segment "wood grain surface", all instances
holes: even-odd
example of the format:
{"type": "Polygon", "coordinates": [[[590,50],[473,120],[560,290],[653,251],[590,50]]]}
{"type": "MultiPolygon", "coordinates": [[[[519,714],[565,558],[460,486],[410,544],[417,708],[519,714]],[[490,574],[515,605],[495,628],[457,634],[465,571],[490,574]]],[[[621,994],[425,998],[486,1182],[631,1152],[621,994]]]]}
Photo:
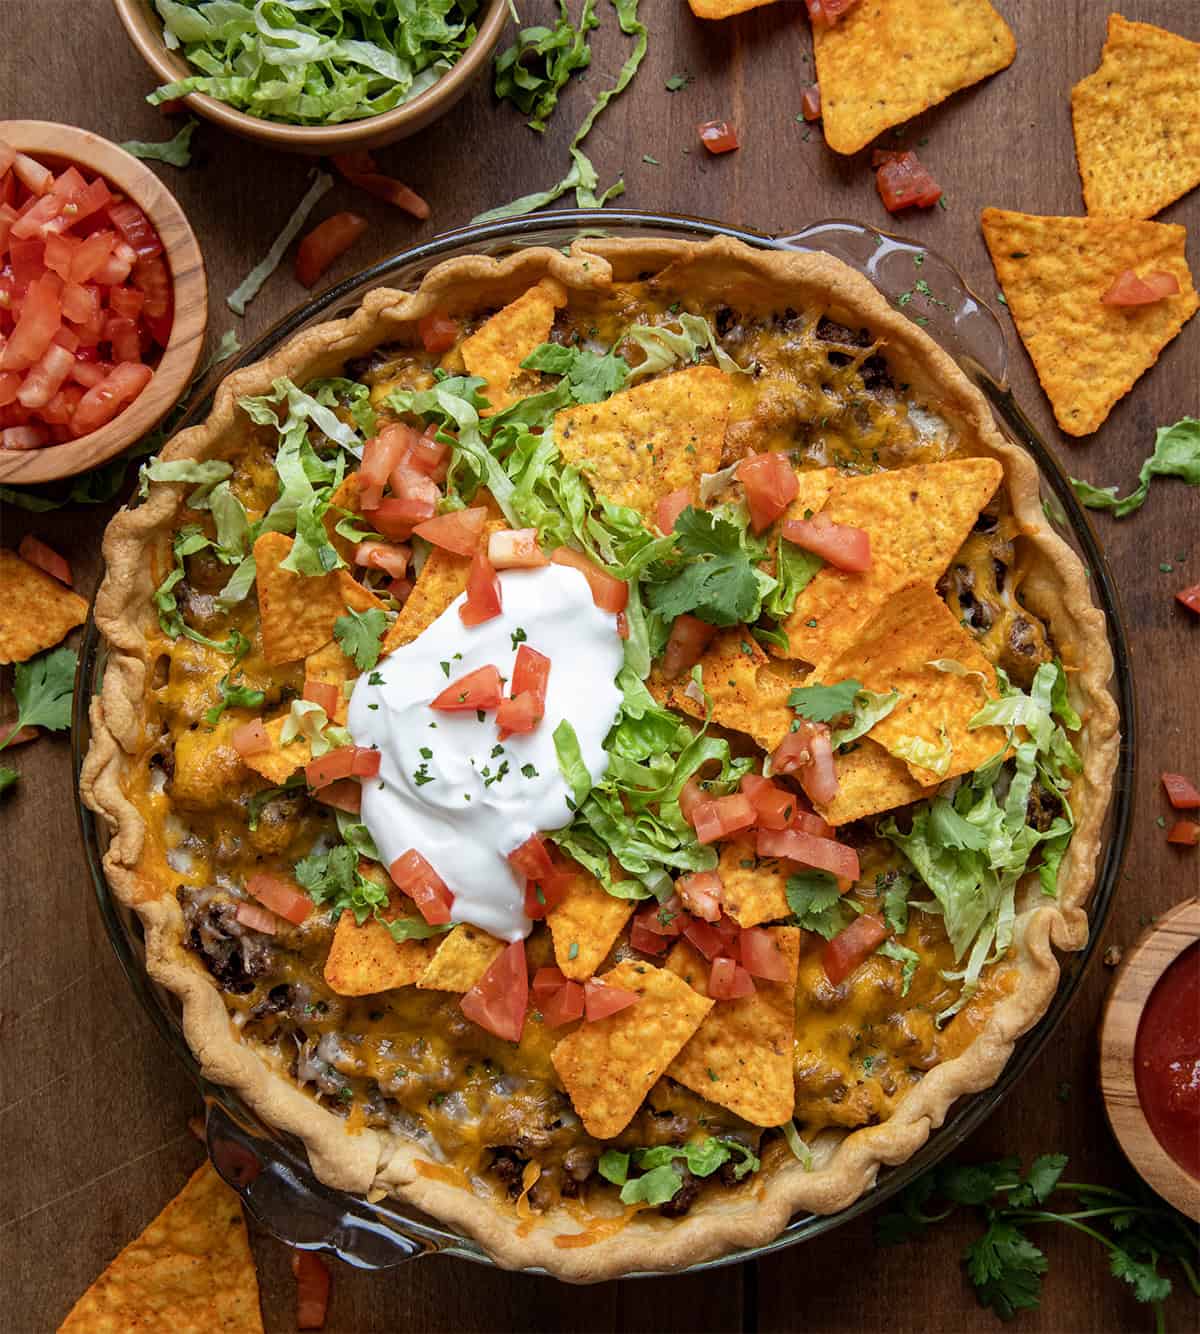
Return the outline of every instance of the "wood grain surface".
{"type": "MultiPolygon", "coordinates": [[[[67,739],[45,738],[15,753],[21,779],[0,812],[0,1330],[52,1330],[81,1291],[182,1185],[201,1151],[185,1125],[199,1100],[128,990],[94,907],[76,827],[67,739]]],[[[379,1276],[337,1269],[328,1328],[333,1331],[646,1330],[960,1331],[998,1329],[993,1314],[978,1308],[959,1261],[976,1224],[965,1218],[941,1226],[921,1243],[878,1251],[866,1217],[819,1240],[756,1263],[680,1278],[608,1284],[586,1291],[437,1258],[379,1276]]],[[[876,197],[868,153],[840,160],[795,117],[813,66],[802,4],[781,2],[719,25],[693,21],[682,0],[644,0],[650,54],[632,89],[603,115],[587,146],[605,183],[624,170],[629,206],[710,216],[776,233],[833,215],[890,225],[876,197]],[[742,133],[741,151],[713,160],[698,149],[696,122],[730,117],[742,133]],[[683,92],[667,93],[664,81],[679,71],[694,76],[683,92]]],[[[1069,86],[1097,65],[1110,4],[1097,0],[995,0],[1019,39],[1014,67],[922,116],[902,137],[930,163],[946,191],[947,207],[900,217],[894,229],[945,252],[988,299],[997,289],[977,224],[986,204],[1064,215],[1083,212],[1070,129],[1069,86]]],[[[1120,585],[1136,669],[1141,759],[1130,853],[1102,946],[1132,944],[1147,919],[1197,890],[1198,852],[1167,847],[1159,768],[1200,774],[1200,741],[1195,708],[1200,622],[1173,601],[1175,589],[1200,581],[1200,492],[1165,479],[1133,518],[1095,521],[1120,585]]],[[[568,92],[548,134],[537,138],[481,84],[440,124],[379,156],[384,166],[431,200],[434,217],[422,226],[341,184],[321,202],[319,217],[352,207],[375,225],[330,279],[466,220],[481,209],[559,179],[582,105],[612,78],[626,52],[605,3],[591,71],[568,92]]],[[[0,7],[0,97],[5,115],[75,122],[115,139],[169,137],[177,127],[141,101],[153,82],[103,0],[4,0],[0,7]]],[[[203,247],[210,283],[210,341],[232,326],[248,341],[306,296],[285,267],[238,321],[223,299],[260,256],[305,189],[306,162],[261,150],[202,124],[191,169],[156,168],[186,209],[203,247]]],[[[1096,1026],[1110,976],[1098,956],[1069,1015],[1018,1088],[960,1154],[969,1158],[1068,1151],[1071,1179],[1123,1183],[1132,1177],[1106,1126],[1096,1075],[1096,1026]]],[[[1016,392],[1070,473],[1127,489],[1152,446],[1154,427],[1200,411],[1200,320],[1194,320],[1092,440],[1071,444],[1057,432],[1023,350],[1013,341],[1016,392]]],[[[1109,1276],[1106,1256],[1092,1241],[1057,1230],[1041,1238],[1051,1258],[1042,1307],[1017,1321],[1020,1331],[1152,1330],[1153,1316],[1109,1276]]],[[[3,544],[34,530],[70,558],[82,593],[94,588],[108,506],[36,515],[0,507],[3,544]]],[[[270,1330],[294,1329],[294,1285],[283,1246],[256,1234],[265,1319],[270,1330]]],[[[1122,12],[1200,40],[1197,0],[1126,0],[1122,12]]],[[[1200,272],[1200,191],[1161,215],[1189,226],[1192,269],[1200,272]]],[[[1177,1292],[1168,1305],[1169,1328],[1197,1328],[1197,1305],[1177,1292]]],[[[527,23],[550,15],[550,0],[520,0],[527,23]]]]}

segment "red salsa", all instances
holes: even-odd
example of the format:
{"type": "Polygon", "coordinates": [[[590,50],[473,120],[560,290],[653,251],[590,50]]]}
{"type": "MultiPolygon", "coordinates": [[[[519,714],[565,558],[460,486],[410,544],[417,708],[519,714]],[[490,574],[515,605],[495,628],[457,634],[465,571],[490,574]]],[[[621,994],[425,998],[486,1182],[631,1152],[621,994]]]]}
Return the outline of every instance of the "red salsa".
{"type": "Polygon", "coordinates": [[[1165,1151],[1191,1175],[1200,1180],[1200,941],[1190,946],[1167,969],[1151,993],[1140,1020],[1135,1046],[1135,1078],[1139,1100],[1150,1127],[1165,1151]]]}

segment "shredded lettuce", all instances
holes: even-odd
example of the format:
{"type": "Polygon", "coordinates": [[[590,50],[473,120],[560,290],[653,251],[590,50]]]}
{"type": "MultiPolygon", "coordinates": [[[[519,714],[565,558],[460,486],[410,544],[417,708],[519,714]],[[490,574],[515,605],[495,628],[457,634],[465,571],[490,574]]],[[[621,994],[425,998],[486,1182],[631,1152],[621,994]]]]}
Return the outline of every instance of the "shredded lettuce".
{"type": "Polygon", "coordinates": [[[333,184],[331,175],[314,169],[309,188],[264,257],[226,298],[229,308],[239,316],[244,316],[247,304],[253,299],[278,266],[292,241],[299,232],[316,205],[333,184]]]}
{"type": "Polygon", "coordinates": [[[553,27],[537,26],[520,29],[516,41],[495,58],[494,92],[498,98],[511,101],[523,114],[532,117],[527,123],[531,129],[542,133],[557,104],[560,93],[574,73],[587,68],[592,61],[586,33],[600,26],[593,0],[584,0],[578,24],[571,22],[567,0],[558,0],[560,14],[553,27]]]}
{"type": "Polygon", "coordinates": [[[805,1171],[813,1171],[814,1161],[811,1149],[800,1135],[794,1121],[785,1122],[780,1128],[792,1154],[801,1164],[805,1171]]]}
{"type": "Polygon", "coordinates": [[[891,714],[900,700],[900,693],[894,690],[885,694],[862,688],[855,693],[852,718],[846,725],[833,732],[830,742],[835,749],[849,745],[869,732],[873,727],[891,714]]]}
{"type": "Polygon", "coordinates": [[[190,144],[192,136],[199,123],[194,119],[190,119],[169,141],[156,142],[140,141],[125,141],[120,146],[123,150],[140,159],[158,161],[180,168],[185,168],[191,164],[190,144]]]}
{"type": "Polygon", "coordinates": [[[707,1178],[727,1163],[736,1160],[733,1175],[739,1181],[762,1166],[760,1160],[747,1145],[731,1137],[709,1137],[681,1145],[663,1145],[626,1152],[609,1148],[602,1154],[597,1168],[605,1180],[621,1187],[621,1199],[624,1204],[644,1203],[655,1207],[669,1202],[683,1185],[683,1168],[696,1177],[707,1178]],[[641,1176],[630,1177],[629,1172],[631,1165],[641,1170],[641,1176]]]}
{"type": "Polygon", "coordinates": [[[893,756],[928,770],[941,778],[948,772],[953,756],[953,746],[945,727],[939,726],[939,741],[935,743],[914,735],[904,735],[898,738],[887,748],[893,756]]]}
{"type": "Polygon", "coordinates": [[[310,700],[296,699],[292,703],[280,734],[280,744],[285,746],[300,738],[307,741],[313,758],[319,758],[335,748],[352,744],[352,738],[346,729],[332,723],[323,707],[310,700]]]}
{"type": "Polygon", "coordinates": [[[674,318],[680,329],[674,330],[668,325],[632,325],[626,336],[643,350],[645,357],[634,369],[630,377],[631,383],[681,363],[695,363],[705,348],[711,351],[718,367],[728,373],[749,374],[751,368],[739,366],[720,345],[708,319],[685,312],[674,318]]]}
{"type": "Polygon", "coordinates": [[[1088,508],[1110,510],[1115,518],[1121,518],[1139,509],[1146,500],[1152,479],[1156,476],[1176,476],[1192,486],[1200,486],[1200,418],[1184,418],[1171,426],[1157,428],[1154,450],[1141,466],[1137,487],[1125,497],[1118,499],[1116,486],[1099,488],[1079,479],[1071,478],[1071,484],[1078,498],[1088,508]]]}
{"type": "Polygon", "coordinates": [[[780,536],[777,543],[775,577],[778,585],[764,601],[763,611],[776,621],[782,621],[792,614],[798,597],[824,565],[822,558],[793,544],[780,536]]]}

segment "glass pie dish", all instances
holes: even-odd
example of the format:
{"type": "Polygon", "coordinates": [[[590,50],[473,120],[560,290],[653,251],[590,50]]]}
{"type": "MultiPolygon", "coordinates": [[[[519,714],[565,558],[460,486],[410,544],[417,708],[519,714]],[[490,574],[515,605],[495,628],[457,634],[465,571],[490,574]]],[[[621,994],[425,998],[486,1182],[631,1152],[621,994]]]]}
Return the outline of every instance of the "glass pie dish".
{"type": "MultiPolygon", "coordinates": [[[[924,1148],[898,1168],[882,1172],[874,1189],[839,1214],[797,1216],[767,1245],[729,1253],[696,1268],[741,1261],[823,1233],[891,1196],[962,1142],[991,1113],[1030,1064],[1069,1005],[1091,959],[1120,873],[1130,816],[1133,773],[1133,686],[1117,594],[1099,545],[1062,472],[1013,399],[1007,383],[1007,345],[1001,324],[952,266],[934,252],[860,224],[841,220],[819,222],[787,237],[771,238],[703,220],[608,210],[601,212],[563,212],[455,231],[391,258],[336,286],[287,317],[220,373],[259,361],[302,330],[352,312],[369,290],[381,286],[411,289],[440,261],[467,254],[499,255],[534,246],[564,247],[579,236],[701,240],[723,235],[757,247],[827,252],[864,274],[904,314],[926,328],[988,399],[1000,429],[1034,458],[1040,471],[1043,506],[1049,520],[1080,557],[1090,577],[1092,601],[1105,613],[1115,670],[1111,686],[1125,727],[1089,912],[1092,928],[1088,947],[1062,959],[1060,984],[1046,1015],[1022,1038],[998,1081],[986,1091],[961,1100],[924,1148]]],[[[207,1146],[217,1168],[264,1226],[294,1247],[327,1251],[361,1268],[385,1268],[425,1254],[447,1253],[491,1264],[479,1244],[388,1198],[374,1202],[328,1188],[315,1178],[300,1142],[265,1124],[237,1095],[204,1079],[183,1036],[177,1004],[145,972],[141,928],[135,916],[116,901],[103,874],[104,828],[79,802],[79,817],[94,886],[107,930],[127,975],[154,1022],[195,1079],[207,1104],[207,1146]]],[[[74,727],[76,778],[89,744],[88,707],[105,668],[105,649],[92,618],[88,620],[76,693],[74,727]]],[[[188,404],[181,427],[204,420],[213,399],[202,387],[188,404]]]]}

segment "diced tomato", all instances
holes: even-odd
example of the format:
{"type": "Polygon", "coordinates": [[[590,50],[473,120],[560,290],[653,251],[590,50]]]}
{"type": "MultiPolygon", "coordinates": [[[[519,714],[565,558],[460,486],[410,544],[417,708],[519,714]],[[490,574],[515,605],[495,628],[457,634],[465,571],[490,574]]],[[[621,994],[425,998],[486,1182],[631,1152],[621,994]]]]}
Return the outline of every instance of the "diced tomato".
{"type": "Polygon", "coordinates": [[[538,543],[536,527],[518,530],[506,529],[493,532],[488,539],[488,558],[495,569],[512,568],[535,568],[547,565],[549,561],[538,543]]]}
{"type": "Polygon", "coordinates": [[[18,554],[28,562],[40,568],[67,586],[71,586],[73,582],[71,569],[67,561],[50,547],[31,534],[27,534],[21,540],[18,547],[18,554]]]}
{"type": "Polygon", "coordinates": [[[75,227],[108,206],[112,198],[111,192],[103,178],[97,177],[83,187],[82,191],[75,196],[65,210],[59,221],[67,221],[70,227],[75,227]]]}
{"type": "Polygon", "coordinates": [[[378,501],[374,506],[364,506],[364,512],[373,527],[386,537],[394,541],[403,541],[411,537],[416,523],[420,521],[411,518],[411,508],[408,502],[389,497],[378,501]]]}
{"type": "Polygon", "coordinates": [[[685,486],[659,499],[656,508],[656,525],[662,533],[669,534],[674,531],[675,524],[683,510],[693,504],[691,488],[685,486]]]}
{"type": "Polygon", "coordinates": [[[555,868],[544,879],[527,881],[524,892],[524,911],[526,916],[537,921],[543,919],[564,901],[571,877],[555,868]]]}
{"type": "Polygon", "coordinates": [[[164,260],[157,256],[140,256],[132,269],[132,284],[144,295],[144,314],[149,318],[159,319],[170,316],[173,298],[169,274],[164,260]]]}
{"type": "Polygon", "coordinates": [[[420,220],[426,220],[430,214],[430,207],[423,198],[397,180],[379,173],[371,154],[364,150],[333,156],[334,165],[340,173],[354,185],[383,200],[406,211],[420,220]]]}
{"type": "Polygon", "coordinates": [[[533,732],[544,715],[544,703],[532,692],[527,691],[501,701],[497,709],[496,721],[499,732],[499,739],[503,741],[513,734],[527,734],[533,732]]]}
{"type": "Polygon", "coordinates": [[[311,789],[318,789],[340,779],[349,777],[366,778],[377,776],[380,767],[381,753],[377,749],[346,744],[308,762],[305,768],[306,781],[311,789]]]}
{"type": "Polygon", "coordinates": [[[137,320],[141,314],[145,303],[145,294],[136,288],[126,287],[112,289],[109,294],[108,305],[113,314],[119,317],[131,320],[137,320]]]}
{"type": "Polygon", "coordinates": [[[840,789],[833,757],[830,729],[827,724],[800,720],[795,731],[788,734],[772,755],[772,768],[777,772],[794,775],[810,799],[820,805],[826,804],[835,798],[840,789]]]}
{"type": "Polygon", "coordinates": [[[839,880],[856,881],[860,874],[859,858],[854,848],[831,839],[817,837],[793,828],[784,831],[760,830],[756,837],[756,852],[759,857],[778,857],[829,872],[839,880]]]}
{"type": "Polygon", "coordinates": [[[732,952],[730,936],[718,929],[717,925],[694,918],[690,918],[684,923],[683,934],[690,944],[709,960],[722,956],[729,957],[732,952]]]}
{"type": "Polygon", "coordinates": [[[62,281],[54,273],[44,273],[41,277],[30,283],[18,320],[12,334],[0,355],[0,370],[25,370],[40,358],[52,341],[61,324],[61,299],[62,281]]]}
{"type": "Polygon", "coordinates": [[[290,883],[278,876],[269,873],[259,872],[251,876],[246,882],[245,888],[247,892],[285,920],[297,925],[304,923],[313,911],[313,902],[307,895],[290,883]]]}
{"type": "Polygon", "coordinates": [[[339,809],[351,814],[360,814],[362,804],[362,785],[351,777],[333,782],[313,793],[314,799],[324,805],[339,809]]]}
{"type": "Polygon", "coordinates": [[[815,553],[835,568],[849,572],[863,572],[871,567],[870,539],[866,531],[859,528],[835,523],[819,514],[810,520],[798,519],[784,521],[781,530],[782,536],[794,544],[815,553]]]}
{"type": "Polygon", "coordinates": [[[1200,614],[1200,584],[1176,592],[1176,600],[1193,612],[1200,614]]]}
{"type": "Polygon", "coordinates": [[[735,150],[740,146],[736,129],[728,121],[714,120],[703,123],[698,126],[698,132],[701,142],[709,152],[715,155],[735,150]]]}
{"type": "Polygon", "coordinates": [[[528,998],[528,976],[524,940],[518,940],[505,948],[470,991],[463,996],[460,1006],[466,1017],[482,1028],[505,1040],[516,1042],[520,1041],[525,1021],[528,998]]]}
{"type": "Polygon", "coordinates": [[[740,935],[739,944],[741,961],[747,972],[756,977],[771,981],[788,981],[790,976],[789,964],[768,930],[761,927],[743,929],[740,935]]]}
{"type": "Polygon", "coordinates": [[[618,636],[623,640],[628,640],[630,632],[629,627],[628,620],[625,612],[619,612],[616,617],[616,625],[618,636]]]}
{"type": "Polygon", "coordinates": [[[390,865],[389,874],[396,886],[413,899],[426,922],[430,925],[443,925],[449,922],[453,898],[447,886],[428,861],[414,849],[409,849],[390,865]]]}
{"type": "Polygon", "coordinates": [[[740,792],[731,795],[708,800],[697,806],[693,811],[691,820],[699,843],[708,844],[753,826],[756,818],[755,808],[747,796],[740,792]]]}
{"type": "Polygon", "coordinates": [[[318,704],[325,712],[328,717],[332,718],[343,696],[340,688],[337,684],[313,679],[305,679],[302,699],[318,704]]]}
{"type": "Polygon", "coordinates": [[[444,482],[447,473],[450,456],[450,445],[435,438],[438,428],[431,424],[422,435],[415,438],[410,444],[407,457],[407,465],[440,483],[444,482]]]}
{"type": "Polygon", "coordinates": [[[433,312],[418,320],[418,332],[425,350],[434,355],[440,355],[453,347],[459,336],[460,326],[458,321],[440,312],[433,312]]]}
{"type": "Polygon", "coordinates": [[[53,193],[47,193],[21,212],[12,226],[12,236],[17,239],[28,239],[32,237],[46,237],[46,226],[59,216],[66,203],[66,199],[53,193]]]}
{"type": "Polygon", "coordinates": [[[474,507],[441,515],[418,524],[414,530],[415,534],[424,538],[435,545],[464,556],[471,556],[477,550],[488,512],[482,507],[474,507]]]}
{"type": "Polygon", "coordinates": [[[555,869],[544,841],[539,835],[533,834],[507,855],[507,859],[512,867],[528,879],[540,880],[551,875],[555,869]]]}
{"type": "Polygon", "coordinates": [[[742,965],[727,957],[718,957],[712,961],[708,985],[708,993],[711,998],[718,1000],[729,1000],[741,998],[754,994],[756,989],[753,977],[742,965]]]}
{"type": "Polygon", "coordinates": [[[297,1282],[297,1309],[296,1322],[298,1330],[323,1329],[326,1319],[331,1282],[331,1274],[327,1263],[312,1251],[295,1250],[292,1256],[292,1270],[297,1282]]]}
{"type": "Polygon", "coordinates": [[[411,550],[407,545],[382,542],[375,540],[367,540],[358,544],[354,553],[354,563],[365,568],[382,570],[394,579],[402,579],[406,576],[411,550]]]}
{"type": "Polygon", "coordinates": [[[857,0],[806,0],[810,19],[814,26],[831,26],[839,20],[843,14],[853,7],[857,0]]]}
{"type": "Polygon", "coordinates": [[[801,109],[803,117],[806,122],[815,122],[821,118],[821,98],[819,85],[815,83],[804,88],[801,100],[801,109]]]}
{"type": "MultiPolygon", "coordinates": [[[[1163,772],[1160,777],[1171,805],[1176,809],[1200,809],[1200,790],[1183,774],[1163,772]]],[[[70,582],[69,577],[65,582],[70,582]]],[[[22,555],[24,552],[22,543],[22,555]]]]}
{"type": "Polygon", "coordinates": [[[511,686],[513,696],[527,692],[532,692],[544,702],[551,666],[551,659],[526,644],[522,644],[518,649],[514,664],[511,686]]]}
{"type": "Polygon", "coordinates": [[[94,319],[100,309],[100,292],[97,287],[71,282],[64,287],[62,297],[62,308],[64,317],[74,323],[82,324],[94,319]]]}
{"type": "Polygon", "coordinates": [[[73,352],[56,341],[51,343],[39,359],[25,372],[25,377],[17,396],[19,401],[28,409],[43,409],[57,393],[70,374],[75,364],[73,352]]]}
{"type": "Polygon", "coordinates": [[[109,259],[112,253],[115,237],[114,233],[107,231],[98,231],[83,239],[72,253],[68,281],[73,284],[87,284],[109,259]]]}
{"type": "Polygon", "coordinates": [[[839,985],[882,944],[888,932],[882,918],[874,914],[862,914],[825,944],[822,954],[822,965],[828,980],[835,986],[839,985]]]}
{"type": "Polygon", "coordinates": [[[398,466],[393,469],[389,477],[389,484],[394,497],[413,504],[414,523],[432,517],[442,497],[441,491],[435,482],[424,473],[410,466],[403,458],[398,466]]]}
{"type": "Polygon", "coordinates": [[[272,749],[271,739],[261,719],[255,718],[240,725],[231,732],[230,740],[235,750],[243,757],[266,753],[272,749]]]}
{"type": "Polygon", "coordinates": [[[754,805],[758,827],[775,830],[785,829],[791,824],[797,813],[800,802],[795,794],[784,789],[759,775],[747,774],[742,778],[741,787],[754,805]]]}
{"type": "Polygon", "coordinates": [[[551,965],[538,968],[533,978],[530,989],[534,1002],[540,1006],[565,985],[568,980],[563,972],[556,966],[551,965]]]}
{"type": "Polygon", "coordinates": [[[135,321],[116,317],[109,317],[105,322],[102,340],[110,344],[114,359],[119,362],[134,362],[139,360],[141,355],[141,346],[135,321]]]}
{"type": "Polygon", "coordinates": [[[718,628],[692,615],[685,613],[675,617],[663,656],[663,673],[672,680],[688,671],[700,660],[716,633],[718,628]]]}
{"type": "Polygon", "coordinates": [[[591,978],[584,984],[586,1022],[597,1022],[636,1004],[640,998],[635,992],[609,984],[597,978],[591,978]]]}
{"type": "Polygon", "coordinates": [[[376,435],[366,441],[359,471],[359,500],[363,510],[371,510],[377,506],[392,470],[397,466],[407,447],[407,437],[412,434],[409,428],[388,424],[376,435]]]}
{"type": "Polygon", "coordinates": [[[762,532],[784,513],[799,492],[799,484],[795,470],[784,456],[778,453],[750,454],[738,464],[736,475],[744,489],[752,527],[756,533],[762,532]]]}
{"type": "Polygon", "coordinates": [[[16,401],[18,392],[22,382],[22,374],[15,371],[0,372],[0,408],[16,401]]]}
{"type": "Polygon", "coordinates": [[[125,241],[136,253],[139,259],[149,259],[161,255],[163,251],[162,243],[156,231],[140,208],[126,197],[112,201],[107,209],[108,217],[125,241]]]}
{"type": "MultiPolygon", "coordinates": [[[[1133,307],[1149,305],[1178,294],[1180,290],[1179,282],[1173,274],[1160,271],[1152,272],[1142,279],[1131,269],[1127,269],[1116,278],[1100,299],[1103,304],[1118,307],[1133,307]]],[[[17,224],[13,230],[16,235],[21,224],[17,224]]]]}
{"type": "Polygon", "coordinates": [[[36,196],[42,196],[49,192],[53,183],[53,173],[38,161],[21,152],[17,152],[12,163],[12,169],[17,180],[36,196]]]}
{"type": "Polygon", "coordinates": [[[499,615],[502,608],[501,584],[497,573],[483,551],[475,551],[467,579],[466,600],[459,606],[459,615],[464,625],[470,627],[483,623],[499,615]]]}
{"type": "Polygon", "coordinates": [[[469,672],[449,685],[436,696],[430,705],[432,709],[449,712],[487,710],[496,708],[503,695],[502,683],[499,671],[494,665],[489,664],[469,672]]]}
{"type": "Polygon", "coordinates": [[[49,439],[49,429],[37,424],[16,425],[0,430],[0,449],[9,450],[24,450],[42,447],[49,439]]]}
{"type": "Polygon", "coordinates": [[[368,227],[366,219],[352,212],[341,212],[330,217],[313,228],[301,241],[295,259],[295,274],[299,282],[311,289],[332,263],[357,242],[368,227]]]}
{"type": "Polygon", "coordinates": [[[1167,834],[1167,841],[1172,844],[1183,846],[1195,846],[1200,843],[1200,824],[1193,821],[1181,820],[1173,824],[1167,834]]]}
{"type": "Polygon", "coordinates": [[[669,940],[665,937],[657,934],[648,927],[645,916],[639,913],[633,920],[630,930],[630,944],[635,950],[656,956],[665,954],[669,946],[669,940]]]}
{"type": "Polygon", "coordinates": [[[919,161],[915,153],[906,150],[878,166],[876,177],[877,188],[886,209],[893,213],[912,206],[927,208],[937,203],[942,194],[941,188],[931,174],[919,161]]]}
{"type": "MultiPolygon", "coordinates": [[[[72,380],[85,389],[90,389],[104,380],[112,368],[107,363],[101,364],[90,360],[85,356],[81,356],[77,354],[71,375],[72,380]]],[[[86,349],[93,352],[95,349],[86,349]]]]}
{"type": "Polygon", "coordinates": [[[0,203],[0,258],[7,252],[13,223],[18,215],[11,205],[0,203]]]}
{"type": "Polygon", "coordinates": [[[127,362],[118,364],[103,382],[87,391],[76,412],[72,425],[78,435],[84,435],[105,424],[137,396],[153,376],[152,368],[143,364],[127,362]]]}
{"type": "Polygon", "coordinates": [[[832,838],[835,832],[834,827],[812,812],[797,809],[790,826],[813,836],[823,838],[832,838]]]}
{"type": "Polygon", "coordinates": [[[73,354],[80,348],[80,337],[73,331],[65,327],[60,327],[53,339],[53,343],[66,349],[73,354]]]}
{"type": "Polygon", "coordinates": [[[559,547],[551,553],[551,562],[580,570],[588,581],[595,605],[603,611],[614,613],[624,612],[628,602],[628,583],[609,574],[599,566],[581,553],[569,547],[559,547]]]}
{"type": "Polygon", "coordinates": [[[553,1029],[579,1019],[583,1016],[585,1005],[585,991],[583,985],[573,980],[568,980],[541,1005],[542,1017],[546,1027],[553,1029]]]}
{"type": "Polygon", "coordinates": [[[275,935],[277,931],[277,917],[271,912],[254,904],[240,903],[235,912],[235,919],[241,924],[251,929],[264,934],[275,935]]]}
{"type": "MultiPolygon", "coordinates": [[[[82,244],[77,238],[64,235],[51,235],[44,240],[44,262],[47,268],[54,272],[66,282],[70,275],[72,259],[82,244]]],[[[127,289],[113,289],[114,295],[127,289]]]]}
{"type": "Polygon", "coordinates": [[[685,782],[680,792],[678,799],[682,814],[687,821],[694,826],[693,817],[697,807],[712,800],[694,777],[689,777],[685,782]]]}
{"type": "Polygon", "coordinates": [[[685,908],[696,917],[708,922],[715,922],[720,919],[722,910],[723,886],[720,876],[716,871],[701,871],[681,876],[676,882],[676,890],[685,908]]]}
{"type": "Polygon", "coordinates": [[[652,903],[638,912],[634,919],[635,923],[642,922],[646,930],[659,937],[670,939],[677,938],[682,934],[687,919],[682,901],[678,894],[673,894],[664,904],[652,903]]]}

